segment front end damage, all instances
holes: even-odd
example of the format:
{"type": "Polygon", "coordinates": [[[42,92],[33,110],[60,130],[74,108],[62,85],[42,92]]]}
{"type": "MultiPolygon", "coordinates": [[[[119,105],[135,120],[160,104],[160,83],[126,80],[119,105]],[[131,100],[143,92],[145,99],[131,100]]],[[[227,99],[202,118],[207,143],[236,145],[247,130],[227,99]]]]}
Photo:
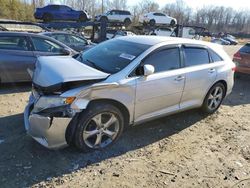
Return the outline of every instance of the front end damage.
{"type": "Polygon", "coordinates": [[[47,109],[47,112],[44,113],[43,111],[35,112],[37,101],[33,95],[32,93],[29,100],[29,104],[26,107],[24,114],[25,130],[26,128],[27,133],[31,136],[38,142],[42,145],[50,149],[56,149],[61,148],[67,146],[66,135],[66,131],[68,126],[76,112],[74,112],[66,105],[62,107],[60,107],[56,109],[47,109]]]}
{"type": "Polygon", "coordinates": [[[44,146],[51,149],[58,149],[67,146],[66,132],[69,125],[77,114],[87,107],[89,100],[84,100],[81,96],[77,96],[78,92],[83,91],[89,92],[92,89],[85,89],[91,87],[93,84],[98,83],[106,79],[109,75],[85,65],[71,58],[57,57],[39,57],[33,77],[33,86],[29,101],[24,113],[24,118],[25,128],[28,134],[32,136],[37,141],[44,146]],[[77,92],[70,92],[73,90],[77,92]],[[69,92],[69,96],[64,96],[68,94],[69,92]]]}

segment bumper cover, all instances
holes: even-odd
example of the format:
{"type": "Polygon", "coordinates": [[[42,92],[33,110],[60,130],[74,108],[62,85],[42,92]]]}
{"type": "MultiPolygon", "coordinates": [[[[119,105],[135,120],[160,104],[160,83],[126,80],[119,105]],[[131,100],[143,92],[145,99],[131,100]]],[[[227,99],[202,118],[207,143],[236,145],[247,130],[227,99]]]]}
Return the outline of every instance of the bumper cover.
{"type": "Polygon", "coordinates": [[[66,135],[66,130],[72,118],[58,117],[47,117],[36,114],[30,114],[32,106],[33,106],[34,100],[30,96],[30,101],[28,105],[26,106],[24,114],[24,118],[25,128],[28,134],[31,136],[38,142],[42,145],[50,149],[57,149],[62,148],[67,146],[67,143],[65,135],[66,135]]]}

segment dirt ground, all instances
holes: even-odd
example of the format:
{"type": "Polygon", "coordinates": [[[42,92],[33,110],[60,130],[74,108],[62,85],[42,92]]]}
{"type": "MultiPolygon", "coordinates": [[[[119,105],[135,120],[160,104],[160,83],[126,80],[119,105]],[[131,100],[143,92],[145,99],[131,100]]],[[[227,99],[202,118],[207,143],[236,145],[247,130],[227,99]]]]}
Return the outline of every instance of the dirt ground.
{"type": "MultiPolygon", "coordinates": [[[[210,116],[201,115],[198,110],[193,110],[163,118],[130,128],[124,133],[119,141],[111,147],[105,150],[88,153],[81,153],[72,147],[57,151],[51,151],[41,146],[25,133],[22,113],[27,102],[30,88],[30,84],[2,85],[0,91],[0,187],[108,187],[197,187],[241,187],[250,188],[250,77],[243,76],[237,79],[232,93],[224,102],[218,112],[210,116]]],[[[226,47],[227,52],[231,55],[236,52],[239,46],[226,47]]]]}

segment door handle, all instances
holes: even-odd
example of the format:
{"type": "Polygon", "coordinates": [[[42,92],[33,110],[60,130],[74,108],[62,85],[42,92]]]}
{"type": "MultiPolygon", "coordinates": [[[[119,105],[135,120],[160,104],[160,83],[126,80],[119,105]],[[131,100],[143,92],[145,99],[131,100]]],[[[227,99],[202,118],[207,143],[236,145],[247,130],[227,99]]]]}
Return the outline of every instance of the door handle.
{"type": "Polygon", "coordinates": [[[214,73],[216,71],[213,67],[211,70],[210,68],[208,72],[210,73],[214,73]]]}
{"type": "Polygon", "coordinates": [[[177,76],[179,77],[175,78],[175,81],[180,81],[186,78],[183,76],[177,76]]]}

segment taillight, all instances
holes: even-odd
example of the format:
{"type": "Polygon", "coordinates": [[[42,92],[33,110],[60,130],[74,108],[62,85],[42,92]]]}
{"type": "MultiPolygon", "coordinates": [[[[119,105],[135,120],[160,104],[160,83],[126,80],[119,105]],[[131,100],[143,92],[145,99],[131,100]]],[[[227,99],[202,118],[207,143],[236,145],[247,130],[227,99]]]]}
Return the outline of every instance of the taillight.
{"type": "Polygon", "coordinates": [[[232,70],[234,73],[236,71],[236,67],[233,67],[232,70]]]}
{"type": "Polygon", "coordinates": [[[233,58],[237,60],[241,60],[241,58],[242,60],[241,55],[239,51],[238,52],[234,54],[233,58]]]}

